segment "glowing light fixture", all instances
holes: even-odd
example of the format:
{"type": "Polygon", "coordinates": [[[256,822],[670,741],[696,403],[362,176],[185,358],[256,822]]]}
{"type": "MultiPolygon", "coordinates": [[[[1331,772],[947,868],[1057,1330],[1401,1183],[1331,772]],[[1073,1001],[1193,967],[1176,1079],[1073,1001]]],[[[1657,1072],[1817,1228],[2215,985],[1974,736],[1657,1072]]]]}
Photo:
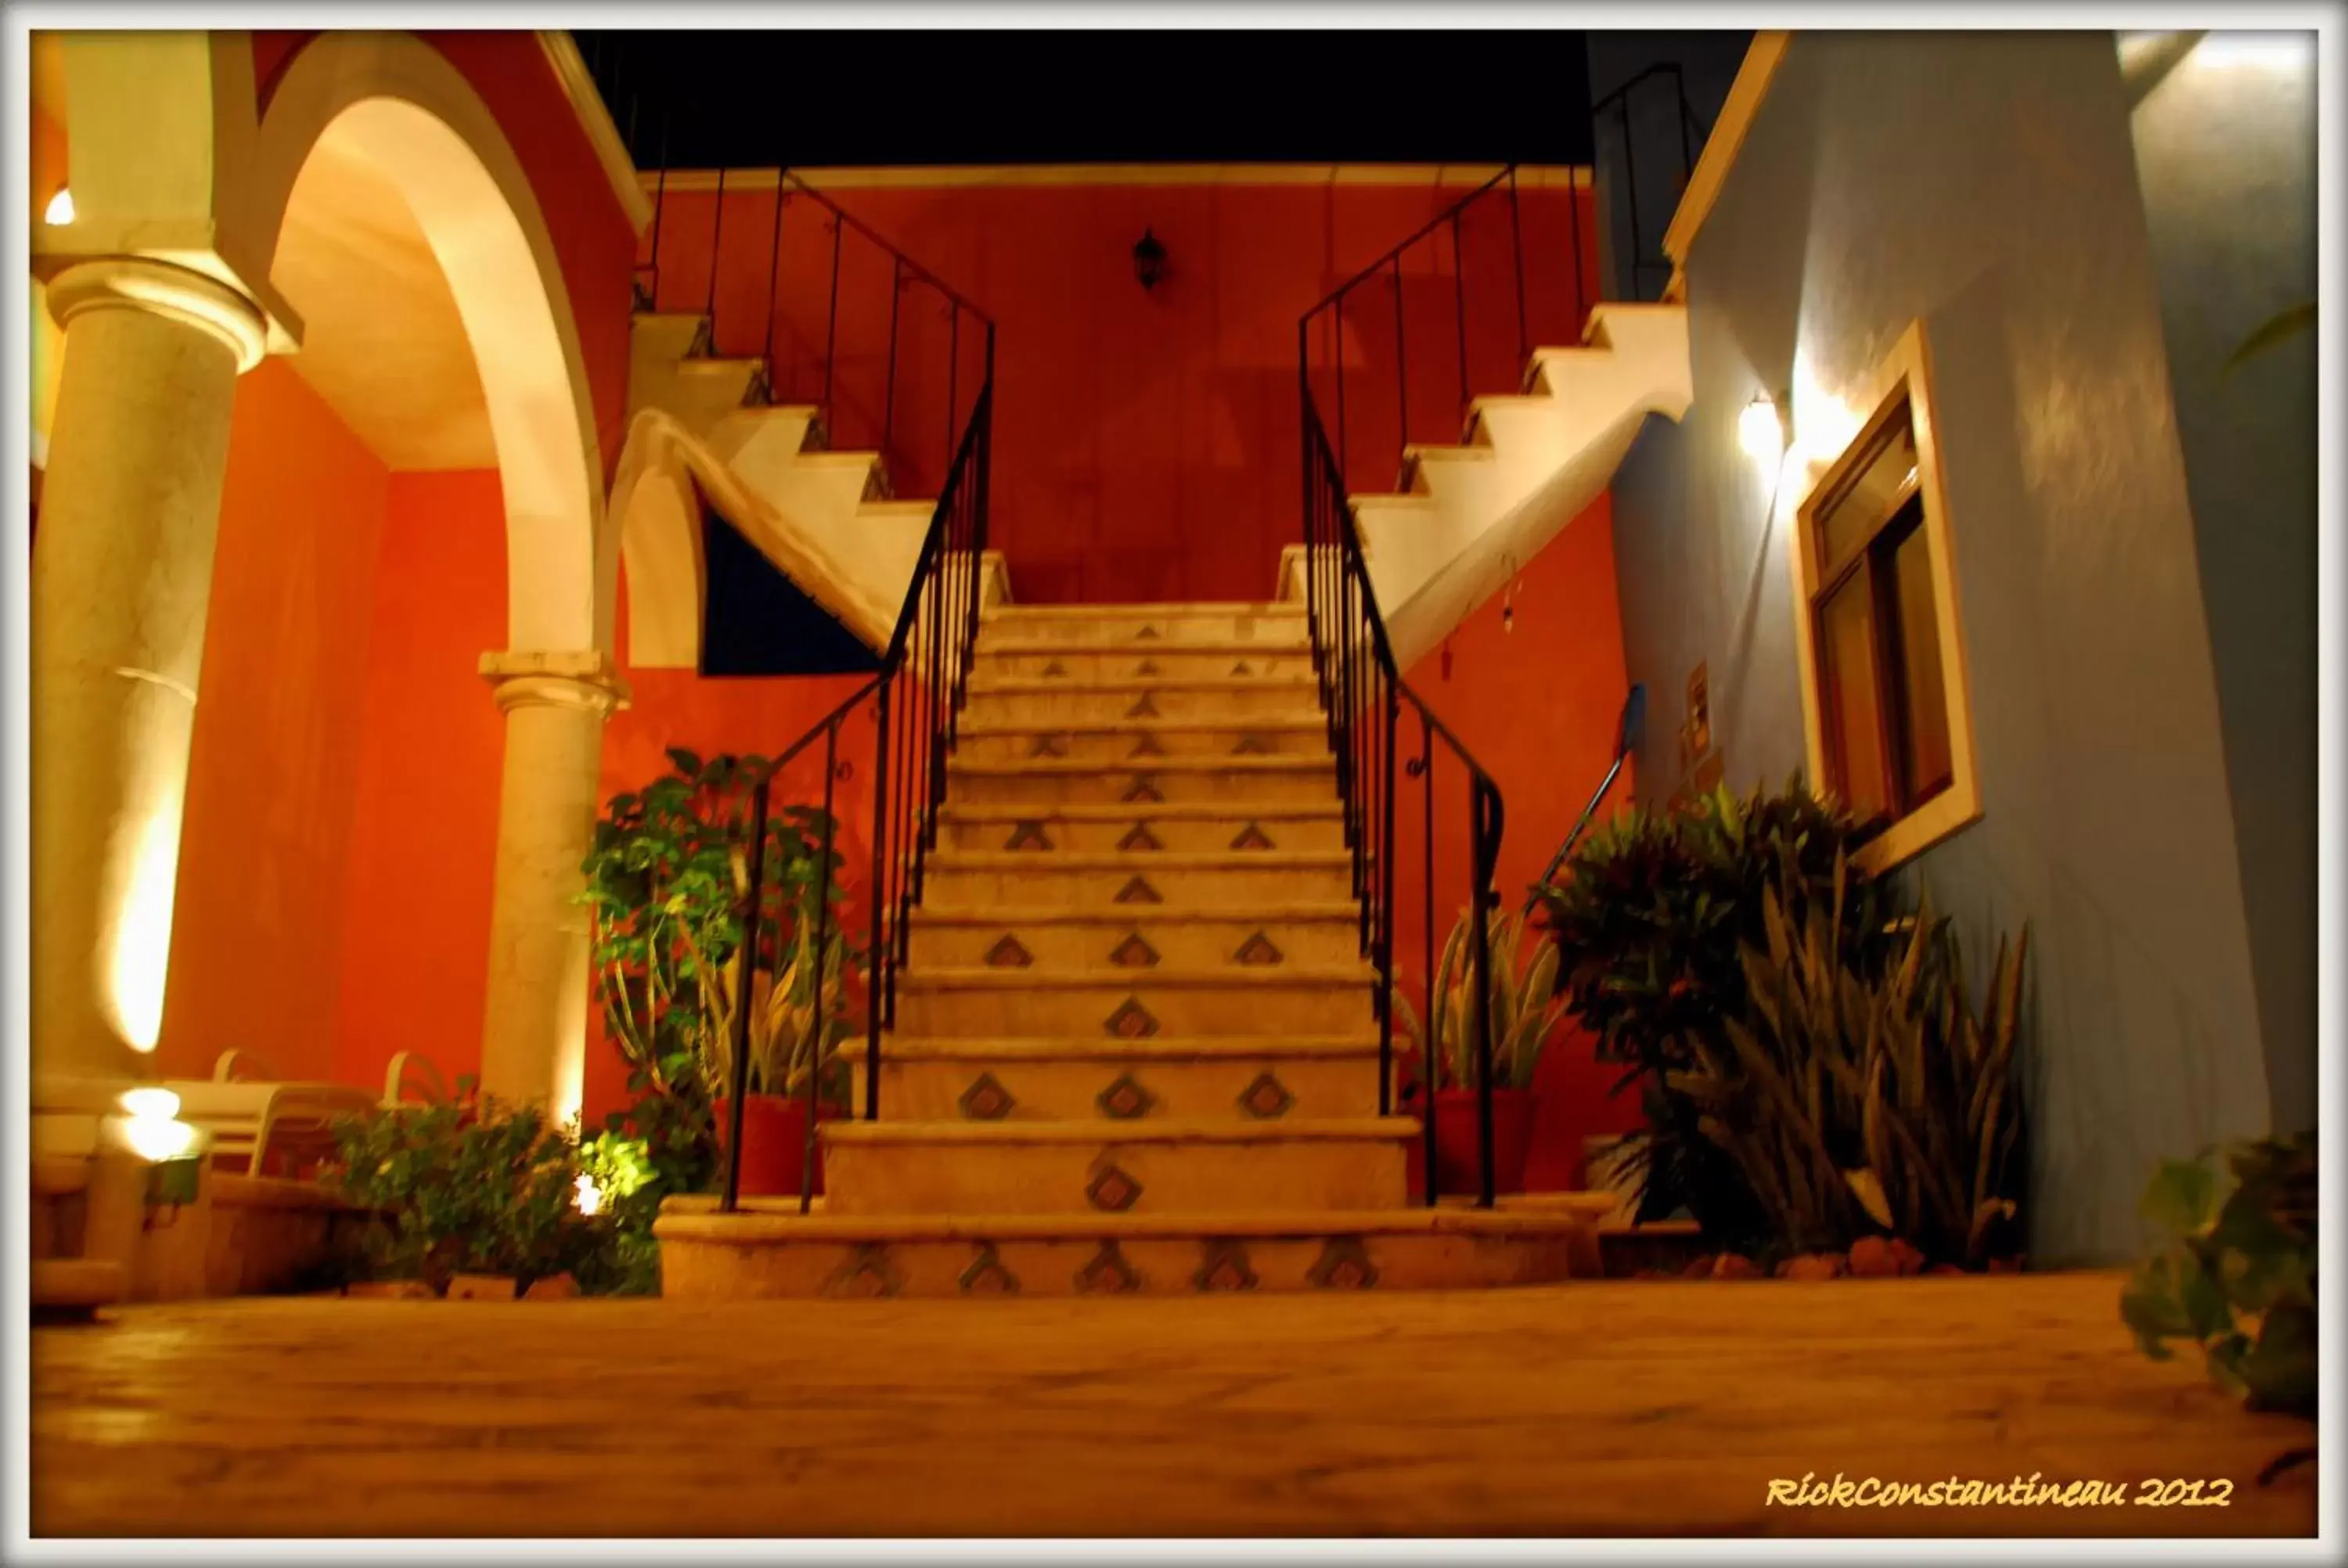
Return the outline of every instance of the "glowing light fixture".
{"type": "Polygon", "coordinates": [[[140,1158],[154,1165],[184,1159],[194,1152],[202,1134],[198,1127],[177,1119],[181,1101],[173,1091],[155,1086],[127,1090],[117,1101],[124,1114],[123,1139],[140,1158]]]}
{"type": "Polygon", "coordinates": [[[583,1216],[592,1218],[599,1214],[602,1206],[602,1194],[592,1176],[583,1172],[576,1177],[574,1203],[578,1212],[583,1216]]]}
{"type": "Polygon", "coordinates": [[[43,220],[48,226],[66,226],[75,222],[75,206],[68,188],[61,187],[51,199],[45,209],[43,220]]]}
{"type": "Polygon", "coordinates": [[[1740,446],[1746,456],[1756,460],[1772,460],[1783,457],[1785,451],[1785,431],[1777,403],[1765,393],[1757,393],[1742,412],[1738,425],[1740,446]]]}

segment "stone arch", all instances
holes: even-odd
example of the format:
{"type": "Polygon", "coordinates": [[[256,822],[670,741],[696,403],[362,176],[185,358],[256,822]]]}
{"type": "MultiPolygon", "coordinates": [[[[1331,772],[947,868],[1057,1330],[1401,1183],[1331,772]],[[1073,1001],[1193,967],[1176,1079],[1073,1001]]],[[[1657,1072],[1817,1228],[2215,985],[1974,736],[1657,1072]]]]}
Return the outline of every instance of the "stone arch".
{"type": "Polygon", "coordinates": [[[280,77],[259,126],[242,206],[273,258],[296,179],[323,137],[344,138],[384,170],[407,200],[448,282],[481,378],[508,519],[508,646],[529,651],[611,651],[613,552],[602,548],[602,467],[594,410],[575,322],[552,238],[521,164],[489,108],[458,69],[428,44],[405,33],[325,34],[304,47],[280,77]]]}

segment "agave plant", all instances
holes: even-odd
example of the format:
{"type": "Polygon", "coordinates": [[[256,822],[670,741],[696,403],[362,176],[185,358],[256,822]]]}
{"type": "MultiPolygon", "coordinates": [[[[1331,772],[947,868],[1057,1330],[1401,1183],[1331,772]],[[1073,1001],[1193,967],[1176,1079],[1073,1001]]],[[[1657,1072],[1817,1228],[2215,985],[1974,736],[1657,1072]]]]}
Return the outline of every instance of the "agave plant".
{"type": "MultiPolygon", "coordinates": [[[[1523,961],[1522,944],[1529,928],[1521,917],[1496,908],[1488,915],[1488,968],[1485,990],[1489,1005],[1493,1088],[1529,1088],[1545,1044],[1564,1014],[1564,1001],[1556,995],[1560,955],[1554,942],[1538,931],[1529,965],[1523,961]]],[[[1463,910],[1445,944],[1431,990],[1434,1035],[1447,1083],[1462,1089],[1477,1086],[1478,994],[1474,978],[1470,917],[1463,910]]],[[[1423,1048],[1426,1038],[1417,1014],[1398,987],[1390,993],[1400,1033],[1423,1048]]]]}
{"type": "MultiPolygon", "coordinates": [[[[753,970],[750,989],[748,1092],[788,1096],[804,1092],[811,1074],[822,1075],[818,1092],[831,1101],[841,1098],[842,1043],[857,1032],[860,987],[854,985],[850,945],[835,914],[819,958],[811,896],[800,900],[773,973],[753,970]],[[819,995],[822,1024],[818,1028],[819,995]]],[[[709,1028],[700,1035],[705,1079],[721,1095],[731,1087],[743,968],[749,949],[747,945],[729,960],[709,1028]]]]}
{"type": "Polygon", "coordinates": [[[1777,889],[1764,895],[1765,941],[1743,950],[1748,1010],[1694,1038],[1695,1066],[1667,1073],[1667,1087],[1696,1107],[1698,1132],[1734,1161],[1759,1200],[1778,1251],[1840,1250],[1876,1228],[1896,1235],[1935,1261],[1977,1266],[2011,1250],[2019,1178],[2020,1112],[2013,1078],[2027,931],[2009,954],[2002,944],[1990,982],[1988,1013],[1975,1013],[1946,924],[1921,911],[1885,968],[1853,964],[1837,939],[1844,923],[1845,872],[1838,866],[1831,898],[1797,923],[1777,889]]]}

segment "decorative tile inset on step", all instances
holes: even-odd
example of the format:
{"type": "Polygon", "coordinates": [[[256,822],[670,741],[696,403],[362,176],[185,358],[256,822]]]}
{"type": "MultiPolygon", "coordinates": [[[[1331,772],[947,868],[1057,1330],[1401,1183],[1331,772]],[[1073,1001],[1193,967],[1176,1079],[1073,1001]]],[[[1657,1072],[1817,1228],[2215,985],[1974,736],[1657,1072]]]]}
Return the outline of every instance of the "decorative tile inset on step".
{"type": "Polygon", "coordinates": [[[1136,824],[1119,841],[1117,847],[1120,852],[1152,851],[1163,851],[1164,845],[1150,830],[1147,824],[1136,824]]]}
{"type": "Polygon", "coordinates": [[[1109,1213],[1122,1213],[1131,1209],[1143,1194],[1141,1184],[1105,1157],[1090,1178],[1086,1189],[1087,1199],[1095,1208],[1109,1213]]]}
{"type": "Polygon", "coordinates": [[[977,1243],[975,1257],[959,1277],[960,1293],[966,1296],[1013,1295],[1020,1291],[1020,1281],[1000,1260],[994,1243],[977,1243]]]}
{"type": "Polygon", "coordinates": [[[1128,997],[1105,1021],[1105,1029],[1111,1037],[1125,1039],[1138,1039],[1154,1037],[1159,1032],[1160,1023],[1136,997],[1128,997]]]}
{"type": "Polygon", "coordinates": [[[1064,733],[1043,733],[1035,737],[1027,755],[1030,760],[1045,758],[1065,760],[1068,755],[1068,737],[1064,733]]]}
{"type": "Polygon", "coordinates": [[[1254,733],[1241,733],[1232,751],[1231,755],[1269,755],[1274,753],[1274,747],[1266,736],[1254,733]]]}
{"type": "Polygon", "coordinates": [[[1230,673],[1233,676],[1251,676],[1254,672],[1247,661],[1241,660],[1236,662],[1230,673]]]}
{"type": "Polygon", "coordinates": [[[1161,904],[1164,898],[1144,876],[1137,874],[1125,884],[1114,897],[1113,902],[1119,904],[1145,903],[1149,904],[1161,904]]]}
{"type": "Polygon", "coordinates": [[[1035,961],[1033,956],[1013,934],[1005,933],[985,954],[984,961],[991,968],[1029,968],[1035,961]]]}
{"type": "Polygon", "coordinates": [[[1155,774],[1137,774],[1129,789],[1120,797],[1121,803],[1130,804],[1144,803],[1163,804],[1165,797],[1158,786],[1155,774]]]}
{"type": "Polygon", "coordinates": [[[958,1102],[965,1119],[992,1122],[1004,1119],[1015,1106],[1015,1098],[989,1072],[982,1072],[963,1093],[958,1102]]]}
{"type": "Polygon", "coordinates": [[[1046,833],[1044,822],[1040,820],[1020,820],[1014,825],[1014,829],[1003,846],[1004,851],[1037,850],[1049,851],[1055,848],[1046,833]]]}
{"type": "Polygon", "coordinates": [[[1132,672],[1136,677],[1159,675],[1160,671],[1154,660],[1145,659],[1136,666],[1132,672]]]}
{"type": "Polygon", "coordinates": [[[1254,1289],[1258,1284],[1257,1276],[1250,1266],[1245,1247],[1241,1242],[1226,1239],[1206,1242],[1200,1266],[1193,1276],[1193,1286],[1201,1292],[1244,1291],[1254,1289]]]}
{"type": "Polygon", "coordinates": [[[882,1298],[896,1296],[903,1286],[885,1244],[862,1244],[821,1288],[827,1297],[882,1298]]]}
{"type": "Polygon", "coordinates": [[[1277,846],[1257,822],[1251,821],[1231,842],[1229,847],[1233,850],[1272,850],[1277,846]]]}
{"type": "Polygon", "coordinates": [[[1154,733],[1145,733],[1137,738],[1133,748],[1128,753],[1128,757],[1162,756],[1167,754],[1161,743],[1154,733]]]}
{"type": "Polygon", "coordinates": [[[1161,636],[1155,625],[1145,624],[1136,632],[1136,640],[1157,640],[1161,636]]]}
{"type": "Polygon", "coordinates": [[[1059,659],[1054,657],[1043,669],[1040,672],[1041,677],[1049,678],[1064,677],[1068,673],[1059,659]]]}
{"type": "Polygon", "coordinates": [[[1143,1283],[1140,1276],[1125,1258],[1117,1242],[1112,1239],[1104,1241],[1098,1252],[1073,1277],[1077,1294],[1130,1294],[1139,1290],[1143,1283]]]}
{"type": "Polygon", "coordinates": [[[1162,956],[1138,932],[1132,932],[1109,955],[1110,962],[1121,967],[1135,968],[1157,967],[1162,956]]]}
{"type": "Polygon", "coordinates": [[[1260,1074],[1240,1095],[1237,1104],[1245,1114],[1259,1120],[1276,1119],[1285,1114],[1294,1105],[1294,1097],[1270,1070],[1260,1074]]]}
{"type": "Polygon", "coordinates": [[[1117,1120],[1137,1120],[1146,1116],[1157,1105],[1157,1097],[1137,1080],[1130,1072],[1122,1074],[1097,1097],[1097,1105],[1107,1118],[1117,1120]]]}
{"type": "Polygon", "coordinates": [[[1337,1236],[1330,1238],[1318,1260],[1308,1269],[1307,1280],[1318,1288],[1337,1290],[1367,1290],[1375,1287],[1379,1275],[1360,1237],[1337,1236]]]}
{"type": "Polygon", "coordinates": [[[1276,966],[1284,962],[1284,954],[1263,930],[1259,930],[1245,941],[1233,956],[1233,961],[1242,966],[1256,967],[1276,966]]]}
{"type": "Polygon", "coordinates": [[[1145,692],[1128,709],[1123,716],[1128,719],[1152,718],[1162,716],[1154,701],[1154,692],[1145,692]]]}

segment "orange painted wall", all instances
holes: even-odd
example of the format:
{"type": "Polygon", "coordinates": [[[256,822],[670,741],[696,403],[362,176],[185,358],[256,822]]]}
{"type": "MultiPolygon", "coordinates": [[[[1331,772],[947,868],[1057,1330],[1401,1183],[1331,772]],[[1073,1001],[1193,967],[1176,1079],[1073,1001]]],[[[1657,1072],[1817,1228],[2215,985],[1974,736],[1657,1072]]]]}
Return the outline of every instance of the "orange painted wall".
{"type": "MultiPolygon", "coordinates": [[[[1606,773],[1627,682],[1615,578],[1611,496],[1601,496],[1528,564],[1515,581],[1513,630],[1503,630],[1501,593],[1478,607],[1447,641],[1448,660],[1441,651],[1421,661],[1405,677],[1499,785],[1508,811],[1495,884],[1506,908],[1515,911],[1606,773]]],[[[1570,1029],[1549,1045],[1536,1077],[1540,1101],[1527,1185],[1541,1191],[1580,1184],[1582,1137],[1637,1126],[1635,1100],[1606,1098],[1616,1071],[1595,1062],[1587,1036],[1570,1029]]],[[[1468,827],[1461,776],[1438,761],[1436,835],[1437,951],[1467,897],[1468,827]]],[[[1425,834],[1398,812],[1396,864],[1406,880],[1396,919],[1398,961],[1415,993],[1424,983],[1424,906],[1416,900],[1425,834]]],[[[1600,814],[1631,799],[1632,768],[1627,762],[1600,814]]],[[[1416,725],[1406,722],[1400,731],[1407,753],[1416,743],[1416,725]]]]}
{"type": "Polygon", "coordinates": [[[390,1055],[402,1049],[419,1050],[451,1078],[478,1070],[505,723],[478,671],[481,652],[502,646],[506,608],[504,513],[497,473],[474,471],[390,475],[364,685],[364,723],[344,907],[334,1076],[344,1081],[379,1084],[390,1055]]]}
{"type": "Polygon", "coordinates": [[[352,804],[367,763],[361,743],[376,557],[392,483],[383,466],[283,360],[267,361],[238,384],[224,485],[186,804],[160,1066],[170,1076],[205,1076],[221,1050],[248,1049],[283,1075],[310,1079],[331,1077],[348,866],[355,839],[352,804]]]}
{"type": "MultiPolygon", "coordinates": [[[[1461,190],[1352,184],[1315,186],[1017,187],[840,190],[839,203],[993,315],[998,326],[994,527],[1022,601],[1263,598],[1272,592],[1280,550],[1299,530],[1298,318],[1324,294],[1464,193],[1461,190]],[[1129,251],[1147,227],[1168,249],[1167,278],[1150,292],[1137,283],[1129,251]]],[[[890,313],[887,256],[850,236],[843,244],[839,326],[830,323],[830,241],[811,205],[794,201],[784,213],[780,280],[768,293],[775,220],[773,191],[750,190],[718,203],[711,193],[670,193],[660,221],[658,295],[664,308],[700,312],[709,303],[714,241],[717,348],[735,354],[763,353],[769,297],[779,301],[776,381],[786,401],[819,400],[825,344],[835,343],[835,446],[878,447],[888,429],[901,494],[934,494],[945,446],[947,364],[965,397],[979,371],[969,347],[952,362],[935,296],[908,292],[900,323],[896,416],[886,424],[890,313]]],[[[1405,353],[1397,356],[1390,288],[1349,323],[1348,416],[1357,421],[1355,478],[1365,487],[1391,483],[1398,440],[1397,373],[1407,366],[1414,439],[1457,439],[1460,382],[1453,261],[1445,240],[1406,267],[1405,353]]],[[[1519,372],[1506,209],[1480,206],[1466,238],[1470,390],[1514,390],[1519,372]]],[[[1526,190],[1521,200],[1529,333],[1544,342],[1574,333],[1571,214],[1564,193],[1526,190]]],[[[1595,233],[1583,194],[1586,293],[1595,294],[1595,233]]],[[[1322,394],[1334,420],[1334,378],[1322,394]]]]}

